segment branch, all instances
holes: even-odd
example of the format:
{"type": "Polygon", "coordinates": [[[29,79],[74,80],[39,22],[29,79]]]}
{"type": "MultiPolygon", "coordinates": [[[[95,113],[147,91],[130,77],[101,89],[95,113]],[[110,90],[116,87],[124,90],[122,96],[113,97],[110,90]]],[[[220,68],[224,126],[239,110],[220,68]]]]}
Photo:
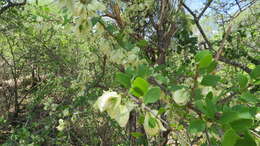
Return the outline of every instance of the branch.
{"type": "Polygon", "coordinates": [[[238,62],[233,61],[223,57],[224,56],[220,56],[219,58],[219,62],[220,61],[233,66],[236,67],[240,68],[241,69],[249,74],[250,74],[251,70],[252,69],[250,69],[245,65],[242,64],[238,62]]]}
{"type": "MultiPolygon", "coordinates": [[[[194,17],[194,21],[198,29],[202,36],[209,48],[209,49],[213,51],[213,47],[206,35],[204,31],[199,22],[199,20],[195,13],[186,5],[184,4],[186,3],[182,2],[181,3],[188,12],[194,17]]],[[[248,73],[252,72],[251,71],[251,69],[250,69],[246,66],[237,62],[227,59],[222,56],[219,56],[218,59],[220,61],[233,66],[236,67],[237,67],[248,73]]],[[[236,18],[241,12],[237,13],[236,13],[234,18],[236,18]]],[[[222,43],[224,46],[224,40],[223,38],[222,43]]],[[[218,53],[221,53],[222,49],[218,51],[220,52],[218,53]]],[[[232,27],[228,28],[231,29],[231,28],[232,27]]]]}
{"type": "Polygon", "coordinates": [[[12,67],[12,66],[9,62],[4,56],[1,52],[0,55],[0,56],[8,66],[12,67]]]}
{"type": "Polygon", "coordinates": [[[209,146],[211,146],[212,145],[210,139],[208,132],[208,129],[206,125],[205,132],[206,138],[208,145],[209,146]]]}
{"type": "Polygon", "coordinates": [[[199,19],[202,17],[205,12],[209,7],[210,5],[213,1],[214,0],[209,0],[208,2],[203,9],[199,15],[198,18],[199,19]]]}
{"type": "Polygon", "coordinates": [[[215,60],[219,60],[219,58],[221,55],[221,54],[223,51],[225,44],[225,42],[228,36],[231,32],[232,25],[229,25],[226,32],[225,33],[225,34],[221,42],[221,44],[220,48],[217,52],[215,58],[215,60]]]}
{"type": "Polygon", "coordinates": [[[22,1],[24,2],[18,3],[14,3],[9,0],[7,0],[7,3],[0,8],[0,15],[8,9],[12,7],[25,5],[27,1],[27,0],[22,1]]]}
{"type": "Polygon", "coordinates": [[[199,19],[196,15],[187,5],[182,2],[181,3],[188,12],[193,16],[194,20],[195,23],[197,27],[203,38],[208,46],[210,50],[213,50],[212,44],[211,44],[206,35],[204,31],[199,22],[199,19]]]}
{"type": "Polygon", "coordinates": [[[120,15],[121,14],[119,5],[116,3],[112,6],[113,8],[112,7],[114,15],[114,16],[120,28],[124,28],[124,23],[120,15]]]}
{"type": "Polygon", "coordinates": [[[223,99],[218,101],[217,104],[222,105],[232,100],[233,98],[237,93],[234,92],[230,94],[230,95],[223,99]]]}
{"type": "MultiPolygon", "coordinates": [[[[243,9],[243,11],[240,7],[240,10],[236,12],[235,13],[231,20],[230,21],[230,22],[227,29],[224,33],[225,33],[223,39],[222,39],[220,48],[217,53],[215,57],[215,60],[218,60],[221,55],[221,54],[223,51],[225,44],[225,42],[228,36],[231,32],[232,24],[233,26],[232,21],[239,16],[242,12],[246,10],[247,9],[243,9]]],[[[253,3],[248,6],[249,7],[250,7],[254,4],[253,3]]],[[[236,1],[237,3],[237,0],[236,1]]]]}
{"type": "Polygon", "coordinates": [[[160,87],[160,89],[166,93],[167,95],[172,96],[171,90],[170,92],[166,87],[161,84],[157,82],[155,78],[151,76],[151,77],[148,78],[148,81],[149,83],[160,87]]]}
{"type": "Polygon", "coordinates": [[[194,12],[182,1],[181,2],[181,3],[184,7],[194,18],[195,19],[197,19],[198,18],[194,12]]]}
{"type": "Polygon", "coordinates": [[[252,130],[249,131],[258,138],[260,138],[260,135],[256,132],[252,130]]]}
{"type": "Polygon", "coordinates": [[[199,140],[203,138],[202,134],[201,136],[197,137],[196,137],[191,141],[191,145],[193,145],[199,141],[199,140]]]}
{"type": "Polygon", "coordinates": [[[160,14],[157,26],[160,28],[162,24],[164,24],[166,16],[167,9],[166,11],[167,7],[168,4],[169,6],[168,0],[163,0],[161,1],[160,10],[160,14]]]}
{"type": "Polygon", "coordinates": [[[240,11],[242,11],[242,9],[238,1],[236,0],[235,1],[240,11]]]}

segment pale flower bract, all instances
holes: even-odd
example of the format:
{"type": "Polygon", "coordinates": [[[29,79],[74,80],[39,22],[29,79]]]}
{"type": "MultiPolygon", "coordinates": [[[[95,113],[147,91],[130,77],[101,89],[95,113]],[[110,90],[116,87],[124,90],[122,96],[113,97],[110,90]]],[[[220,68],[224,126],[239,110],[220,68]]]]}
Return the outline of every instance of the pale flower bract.
{"type": "Polygon", "coordinates": [[[120,104],[121,100],[121,96],[115,92],[107,91],[105,91],[102,96],[100,96],[94,105],[94,107],[99,109],[101,113],[102,112],[103,112],[109,109],[115,108],[120,104]]]}

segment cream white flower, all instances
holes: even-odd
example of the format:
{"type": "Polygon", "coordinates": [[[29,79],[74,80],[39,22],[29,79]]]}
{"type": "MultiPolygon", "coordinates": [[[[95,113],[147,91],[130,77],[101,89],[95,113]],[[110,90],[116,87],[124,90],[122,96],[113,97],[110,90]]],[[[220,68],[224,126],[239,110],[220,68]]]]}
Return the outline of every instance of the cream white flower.
{"type": "Polygon", "coordinates": [[[255,127],[255,131],[257,132],[260,132],[260,127],[259,125],[256,129],[255,127]]]}
{"type": "Polygon", "coordinates": [[[73,116],[71,118],[72,123],[75,123],[77,119],[76,115],[74,113],[73,116]]]}
{"type": "Polygon", "coordinates": [[[63,131],[65,129],[66,125],[66,124],[63,119],[59,119],[59,125],[56,127],[58,131],[63,131]]]}
{"type": "Polygon", "coordinates": [[[213,92],[213,88],[211,87],[203,87],[202,90],[202,95],[206,96],[209,92],[213,92]]]}
{"type": "Polygon", "coordinates": [[[119,124],[121,127],[125,127],[129,119],[130,112],[125,105],[120,105],[118,110],[119,112],[115,118],[115,119],[119,124]]]}
{"type": "Polygon", "coordinates": [[[185,89],[181,89],[176,91],[173,93],[173,98],[176,103],[180,105],[185,105],[189,100],[189,92],[185,89]]]}
{"type": "Polygon", "coordinates": [[[99,109],[101,113],[102,112],[103,112],[109,109],[111,109],[115,108],[119,106],[121,101],[121,96],[115,92],[107,91],[105,91],[102,96],[98,98],[98,99],[94,105],[94,107],[99,109]]]}
{"type": "Polygon", "coordinates": [[[125,105],[120,105],[116,108],[109,109],[108,111],[107,111],[109,115],[112,119],[116,120],[121,127],[125,127],[129,119],[130,113],[133,109],[133,108],[137,106],[137,105],[130,102],[129,102],[125,105]]]}
{"type": "Polygon", "coordinates": [[[63,116],[69,116],[69,114],[70,114],[68,109],[65,109],[63,112],[63,116]]]}
{"type": "Polygon", "coordinates": [[[152,110],[153,114],[151,113],[146,113],[144,123],[144,129],[147,135],[153,136],[157,135],[160,131],[166,131],[166,130],[162,124],[160,120],[155,117],[154,114],[157,114],[158,112],[154,110],[153,112],[152,110]],[[152,118],[153,118],[157,121],[156,122],[154,127],[150,127],[149,120],[152,118]]]}

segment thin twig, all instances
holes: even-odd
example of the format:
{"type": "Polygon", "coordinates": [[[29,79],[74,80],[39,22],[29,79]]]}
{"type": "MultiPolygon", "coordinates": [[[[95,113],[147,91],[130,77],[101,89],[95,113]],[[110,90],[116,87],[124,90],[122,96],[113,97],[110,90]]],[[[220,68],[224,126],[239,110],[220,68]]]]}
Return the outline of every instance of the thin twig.
{"type": "Polygon", "coordinates": [[[257,137],[260,138],[260,135],[254,131],[252,130],[248,130],[257,137]]]}
{"type": "MultiPolygon", "coordinates": [[[[195,13],[183,2],[181,2],[181,3],[188,12],[193,16],[194,20],[195,23],[198,29],[206,43],[211,51],[214,51],[213,47],[205,33],[199,22],[199,20],[195,13]]],[[[252,72],[251,71],[251,69],[250,69],[246,66],[238,62],[233,61],[223,57],[224,56],[219,56],[218,59],[220,61],[233,66],[236,67],[237,67],[248,73],[252,72]]],[[[235,13],[235,14],[233,18],[233,19],[237,17],[242,11],[241,11],[237,13],[235,13]]],[[[252,3],[249,7],[253,5],[252,3]]],[[[245,10],[244,8],[243,12],[245,10]]],[[[221,49],[220,52],[221,54],[221,49]]],[[[224,46],[224,43],[223,44],[224,46]]]]}
{"type": "Polygon", "coordinates": [[[207,125],[206,124],[205,133],[208,144],[208,146],[212,146],[211,145],[210,137],[209,137],[207,125]]]}
{"type": "Polygon", "coordinates": [[[208,8],[209,8],[210,4],[214,1],[213,0],[209,0],[207,4],[205,6],[201,12],[198,16],[198,19],[200,19],[208,8]]]}
{"type": "Polygon", "coordinates": [[[231,32],[232,25],[229,25],[226,32],[225,33],[225,34],[222,40],[220,48],[217,52],[215,58],[216,61],[220,59],[218,58],[222,55],[221,54],[223,51],[225,44],[225,42],[228,36],[231,32]]]}

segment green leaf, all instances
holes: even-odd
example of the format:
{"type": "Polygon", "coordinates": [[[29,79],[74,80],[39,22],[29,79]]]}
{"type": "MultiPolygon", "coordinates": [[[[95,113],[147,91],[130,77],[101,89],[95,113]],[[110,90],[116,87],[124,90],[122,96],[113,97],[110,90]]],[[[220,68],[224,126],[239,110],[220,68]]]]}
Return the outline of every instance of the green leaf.
{"type": "Polygon", "coordinates": [[[220,121],[222,124],[227,123],[229,123],[233,121],[237,120],[238,115],[237,114],[236,112],[232,111],[227,111],[229,112],[224,112],[220,120],[220,121]]]}
{"type": "Polygon", "coordinates": [[[218,82],[221,78],[219,76],[213,75],[206,75],[205,77],[204,75],[202,82],[201,80],[201,85],[208,86],[216,86],[218,82]]]}
{"type": "Polygon", "coordinates": [[[228,111],[224,112],[220,120],[220,122],[224,124],[225,123],[230,123],[237,120],[244,119],[252,119],[252,115],[245,109],[238,111],[228,111]]]}
{"type": "Polygon", "coordinates": [[[145,95],[144,98],[144,102],[145,104],[154,103],[160,99],[160,97],[161,91],[159,87],[153,87],[152,89],[151,87],[145,95]]]}
{"type": "Polygon", "coordinates": [[[236,132],[232,129],[230,129],[226,131],[223,137],[222,142],[222,146],[234,146],[239,138],[239,137],[236,132]]]}
{"type": "Polygon", "coordinates": [[[133,81],[132,86],[131,90],[130,88],[130,93],[134,95],[135,96],[139,97],[145,95],[148,89],[149,85],[149,83],[147,81],[140,77],[138,77],[133,81]]]}
{"type": "Polygon", "coordinates": [[[139,124],[143,124],[145,119],[145,116],[144,115],[140,115],[138,118],[138,120],[137,120],[139,124]]]}
{"type": "Polygon", "coordinates": [[[249,133],[248,131],[247,131],[243,133],[243,137],[242,137],[238,140],[237,141],[235,145],[236,146],[257,146],[256,142],[255,141],[249,133]]]}
{"type": "Polygon", "coordinates": [[[202,91],[200,88],[196,88],[194,91],[194,96],[195,100],[199,100],[203,98],[202,91]]]}
{"type": "Polygon", "coordinates": [[[241,89],[244,89],[246,87],[248,83],[248,79],[245,75],[239,74],[237,77],[238,82],[241,89]]]}
{"type": "Polygon", "coordinates": [[[108,32],[112,33],[116,31],[117,30],[115,26],[111,24],[108,24],[108,26],[106,28],[108,32]]]}
{"type": "Polygon", "coordinates": [[[251,78],[256,79],[260,78],[260,65],[257,65],[255,69],[254,68],[250,74],[251,78]]]}
{"type": "Polygon", "coordinates": [[[169,83],[169,79],[165,76],[161,74],[156,74],[155,77],[156,81],[160,83],[161,84],[168,84],[169,83]]]}
{"type": "Polygon", "coordinates": [[[216,61],[212,61],[211,63],[207,68],[207,72],[210,73],[215,70],[215,69],[217,66],[217,62],[216,61]]]}
{"type": "Polygon", "coordinates": [[[166,108],[162,107],[161,106],[158,112],[158,115],[160,115],[166,112],[166,108]]]}
{"type": "Polygon", "coordinates": [[[151,72],[148,66],[144,64],[142,64],[138,66],[137,72],[136,76],[144,78],[150,75],[151,73],[151,72]]]}
{"type": "Polygon", "coordinates": [[[196,61],[199,62],[199,68],[205,68],[210,67],[208,66],[212,63],[213,59],[211,52],[207,50],[203,50],[203,51],[198,52],[195,57],[196,61]]]}
{"type": "Polygon", "coordinates": [[[239,119],[241,120],[237,120],[230,123],[231,126],[235,131],[240,132],[248,130],[252,125],[252,123],[253,121],[249,119],[239,119]]]}
{"type": "Polygon", "coordinates": [[[157,122],[157,120],[155,118],[151,117],[150,117],[148,121],[148,124],[150,128],[154,128],[156,126],[157,122]]]}
{"type": "Polygon", "coordinates": [[[241,100],[252,103],[256,103],[260,102],[260,99],[258,98],[254,95],[248,91],[243,93],[242,94],[240,98],[241,100]]]}
{"type": "Polygon", "coordinates": [[[115,79],[118,83],[122,85],[126,88],[130,88],[131,84],[131,76],[127,74],[120,72],[118,74],[117,72],[115,79]]]}
{"type": "Polygon", "coordinates": [[[253,83],[256,85],[260,85],[260,79],[258,79],[253,83]]]}
{"type": "Polygon", "coordinates": [[[132,132],[131,135],[137,138],[143,136],[143,134],[139,132],[132,132]]]}
{"type": "Polygon", "coordinates": [[[206,97],[206,101],[205,99],[206,103],[206,107],[205,105],[206,110],[206,114],[209,118],[214,119],[216,111],[217,111],[216,106],[217,105],[213,103],[213,93],[211,92],[209,92],[206,97]]]}
{"type": "Polygon", "coordinates": [[[206,127],[206,123],[204,121],[200,120],[195,120],[191,121],[191,122],[189,126],[189,131],[192,133],[196,133],[204,131],[206,127]]]}
{"type": "Polygon", "coordinates": [[[93,26],[94,26],[100,21],[100,17],[95,17],[91,18],[92,27],[93,26]]]}
{"type": "Polygon", "coordinates": [[[201,112],[206,113],[207,112],[205,106],[205,105],[202,99],[200,100],[195,101],[195,105],[201,112]]]}
{"type": "Polygon", "coordinates": [[[137,42],[137,46],[141,48],[146,47],[148,44],[149,43],[145,40],[141,40],[137,42]]]}

